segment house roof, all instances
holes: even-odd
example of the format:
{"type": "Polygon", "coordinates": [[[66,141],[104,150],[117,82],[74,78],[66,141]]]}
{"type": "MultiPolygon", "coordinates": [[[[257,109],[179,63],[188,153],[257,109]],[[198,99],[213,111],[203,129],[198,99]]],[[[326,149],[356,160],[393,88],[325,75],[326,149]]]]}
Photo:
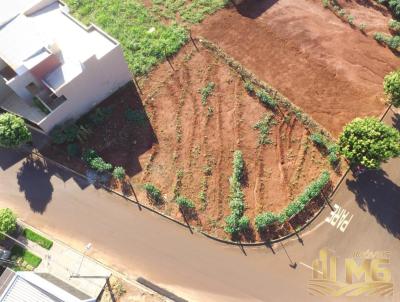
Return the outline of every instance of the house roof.
{"type": "Polygon", "coordinates": [[[65,301],[72,302],[78,302],[83,301],[74,296],[32,272],[16,272],[8,281],[8,283],[0,295],[0,302],[61,302],[65,301]]]}
{"type": "Polygon", "coordinates": [[[78,22],[68,14],[68,8],[60,2],[52,0],[0,0],[0,56],[17,74],[21,74],[28,70],[33,62],[39,62],[45,58],[47,53],[54,53],[58,55],[61,65],[54,73],[46,78],[46,82],[55,90],[81,73],[85,61],[94,56],[99,59],[119,44],[94,26],[86,27],[78,22]]]}

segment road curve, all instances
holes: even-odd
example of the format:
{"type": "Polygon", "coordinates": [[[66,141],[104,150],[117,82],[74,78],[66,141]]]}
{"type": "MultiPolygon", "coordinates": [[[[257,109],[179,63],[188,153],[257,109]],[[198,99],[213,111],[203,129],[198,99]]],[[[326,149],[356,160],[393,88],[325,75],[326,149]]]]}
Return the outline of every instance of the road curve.
{"type": "MultiPolygon", "coordinates": [[[[184,228],[121,198],[89,185],[83,180],[48,163],[34,162],[15,152],[0,149],[0,207],[12,207],[23,220],[80,250],[88,241],[93,244],[92,256],[120,271],[132,276],[142,276],[186,299],[194,301],[321,301],[320,297],[310,296],[307,291],[307,283],[311,276],[310,266],[321,248],[328,248],[338,256],[338,273],[342,274],[344,269],[343,260],[354,253],[367,250],[392,252],[390,266],[395,284],[395,296],[386,301],[400,301],[397,289],[400,285],[400,222],[400,159],[394,159],[383,166],[383,172],[373,172],[354,180],[350,175],[335,194],[333,202],[346,209],[354,217],[344,233],[324,221],[330,211],[328,206],[316,221],[301,235],[303,243],[295,239],[284,243],[285,248],[279,243],[272,248],[264,247],[242,249],[217,243],[197,233],[193,234],[184,228]],[[297,264],[296,268],[289,267],[291,261],[297,264]]],[[[323,301],[347,301],[347,298],[325,297],[323,301]]],[[[383,301],[382,298],[365,297],[362,301],[383,301]]]]}

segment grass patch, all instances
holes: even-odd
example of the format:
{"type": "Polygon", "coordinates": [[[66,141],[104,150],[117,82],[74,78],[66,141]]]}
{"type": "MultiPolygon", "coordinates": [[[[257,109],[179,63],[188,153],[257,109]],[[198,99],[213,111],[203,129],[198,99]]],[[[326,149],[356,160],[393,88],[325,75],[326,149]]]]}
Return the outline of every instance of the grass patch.
{"type": "Polygon", "coordinates": [[[218,10],[224,7],[230,0],[194,0],[190,1],[186,0],[152,0],[153,7],[152,8],[152,12],[164,18],[175,20],[178,13],[182,20],[194,24],[203,21],[206,16],[212,14],[218,10]]]}
{"type": "Polygon", "coordinates": [[[22,246],[15,245],[11,250],[11,260],[17,262],[17,264],[12,268],[15,270],[32,270],[40,265],[42,259],[24,248],[20,247],[22,246]]]}
{"type": "Polygon", "coordinates": [[[53,243],[54,242],[46,238],[31,230],[32,229],[25,228],[23,231],[23,236],[27,239],[31,241],[36,243],[42,247],[48,250],[52,247],[53,243]]]}
{"type": "Polygon", "coordinates": [[[187,31],[181,26],[175,23],[168,25],[162,24],[160,20],[151,14],[145,6],[137,0],[126,0],[122,1],[118,0],[66,0],[66,2],[71,9],[72,14],[86,24],[93,22],[119,41],[123,48],[125,57],[132,72],[137,75],[144,75],[157,63],[174,54],[184,45],[188,38],[187,31]]]}

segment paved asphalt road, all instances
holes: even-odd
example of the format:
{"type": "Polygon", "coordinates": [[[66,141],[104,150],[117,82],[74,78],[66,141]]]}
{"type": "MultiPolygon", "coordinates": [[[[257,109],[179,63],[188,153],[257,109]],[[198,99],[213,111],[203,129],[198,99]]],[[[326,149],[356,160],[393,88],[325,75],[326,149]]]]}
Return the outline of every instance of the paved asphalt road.
{"type": "Polygon", "coordinates": [[[88,242],[93,243],[92,256],[117,269],[133,276],[142,276],[186,299],[196,301],[371,301],[399,301],[400,271],[400,159],[395,159],[384,165],[382,172],[370,172],[355,180],[350,176],[344,181],[332,201],[348,211],[353,217],[344,233],[324,220],[331,214],[328,206],[319,217],[302,235],[303,245],[296,239],[284,242],[285,250],[280,243],[271,248],[266,247],[242,249],[217,243],[198,234],[191,234],[188,230],[146,210],[139,210],[137,206],[106,192],[87,185],[84,181],[50,164],[30,161],[14,152],[0,150],[0,207],[12,207],[21,218],[38,228],[80,249],[88,242]],[[392,277],[396,291],[393,297],[383,298],[361,297],[357,298],[317,297],[308,295],[307,284],[312,272],[309,267],[321,248],[327,248],[338,257],[338,278],[343,278],[344,258],[351,257],[353,253],[367,250],[376,251],[390,251],[392,277]],[[289,267],[290,261],[296,262],[297,268],[289,267]]]}

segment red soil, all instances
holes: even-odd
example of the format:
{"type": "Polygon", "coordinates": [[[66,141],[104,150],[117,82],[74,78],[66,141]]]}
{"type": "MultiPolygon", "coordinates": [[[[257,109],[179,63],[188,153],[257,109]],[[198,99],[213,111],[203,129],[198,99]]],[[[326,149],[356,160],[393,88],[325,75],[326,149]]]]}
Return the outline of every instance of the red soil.
{"type": "MultiPolygon", "coordinates": [[[[221,10],[193,29],[194,34],[203,36],[215,43],[253,72],[261,79],[269,83],[309,114],[335,136],[339,134],[344,124],[356,117],[370,115],[378,116],[384,111],[382,84],[384,75],[400,66],[400,60],[389,50],[377,44],[374,40],[340,20],[331,11],[324,9],[320,0],[271,0],[267,1],[249,0],[235,8],[221,10]]],[[[376,12],[374,8],[369,8],[373,16],[376,12]]]]}
{"type": "MultiPolygon", "coordinates": [[[[173,190],[177,182],[177,171],[182,169],[183,175],[180,193],[196,202],[198,221],[193,221],[205,230],[223,236],[224,219],[229,213],[229,178],[232,173],[232,159],[234,150],[239,149],[243,152],[247,174],[244,190],[247,209],[245,214],[252,219],[262,211],[279,212],[314,179],[325,169],[330,169],[327,161],[309,141],[307,130],[292,114],[288,117],[286,123],[280,114],[275,115],[277,125],[272,127],[270,137],[273,141],[272,145],[258,146],[259,132],[252,127],[267,113],[271,113],[254,98],[248,95],[239,76],[207,50],[196,51],[191,44],[183,48],[173,62],[175,73],[166,62],[154,70],[146,81],[143,90],[145,106],[158,141],[151,150],[139,157],[139,161],[144,170],[132,178],[134,183],[152,182],[166,194],[166,200],[173,199],[173,190]],[[207,101],[207,105],[203,107],[199,91],[210,82],[215,82],[215,90],[207,101]],[[202,205],[199,196],[204,180],[207,184],[207,205],[202,205]],[[206,165],[211,167],[211,175],[207,176],[204,172],[206,165]],[[213,111],[212,115],[207,117],[209,106],[213,111]]],[[[167,202],[164,210],[173,216],[181,216],[175,204],[167,202]]]]}

